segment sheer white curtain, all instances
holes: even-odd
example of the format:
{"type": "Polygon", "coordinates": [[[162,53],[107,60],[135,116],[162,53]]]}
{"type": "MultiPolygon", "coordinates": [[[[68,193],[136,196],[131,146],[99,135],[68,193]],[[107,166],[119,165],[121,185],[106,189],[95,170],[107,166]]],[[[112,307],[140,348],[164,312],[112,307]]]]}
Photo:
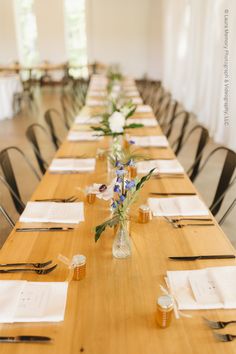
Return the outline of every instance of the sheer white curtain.
{"type": "Polygon", "coordinates": [[[216,142],[224,144],[236,151],[236,99],[233,101],[233,93],[236,93],[236,49],[234,45],[236,34],[236,0],[163,0],[163,84],[172,93],[173,97],[182,103],[186,109],[196,114],[198,120],[209,129],[216,142]],[[225,79],[229,79],[228,87],[225,79]],[[228,111],[224,103],[229,105],[228,111]]]}

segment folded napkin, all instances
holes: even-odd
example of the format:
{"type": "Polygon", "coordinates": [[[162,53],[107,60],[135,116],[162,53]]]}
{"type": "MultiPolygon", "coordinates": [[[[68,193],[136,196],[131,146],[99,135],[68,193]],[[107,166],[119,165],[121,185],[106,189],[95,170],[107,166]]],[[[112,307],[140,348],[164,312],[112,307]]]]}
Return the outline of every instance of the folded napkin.
{"type": "Polygon", "coordinates": [[[167,281],[173,295],[177,302],[179,309],[185,310],[208,309],[226,308],[224,309],[236,308],[236,284],[234,280],[236,276],[236,266],[225,266],[223,267],[213,267],[195,270],[173,271],[167,271],[167,281]]]}
{"type": "Polygon", "coordinates": [[[62,158],[58,159],[54,159],[49,167],[49,171],[53,172],[62,171],[70,171],[87,172],[94,171],[95,169],[96,160],[94,158],[82,159],[65,158],[62,158]]]}
{"type": "Polygon", "coordinates": [[[84,220],[84,204],[81,202],[66,203],[52,202],[27,202],[26,208],[21,215],[19,221],[22,222],[39,222],[62,223],[70,223],[77,224],[84,220]]]}
{"type": "Polygon", "coordinates": [[[69,141],[97,141],[102,139],[102,137],[97,135],[99,134],[98,133],[93,131],[85,132],[71,131],[70,133],[69,131],[68,137],[67,137],[69,141]]]}
{"type": "Polygon", "coordinates": [[[141,97],[134,97],[132,98],[131,99],[132,103],[135,104],[143,104],[143,101],[141,97]]]}
{"type": "Polygon", "coordinates": [[[102,91],[94,91],[90,90],[89,92],[89,96],[96,97],[105,97],[107,95],[106,92],[102,91]]]}
{"type": "Polygon", "coordinates": [[[101,122],[102,118],[103,117],[98,116],[94,117],[86,116],[80,116],[80,115],[75,118],[75,123],[78,124],[90,124],[88,125],[99,124],[101,122]]]}
{"type": "Polygon", "coordinates": [[[89,106],[105,106],[106,104],[106,102],[107,101],[103,100],[87,99],[86,101],[86,105],[89,106]]]}
{"type": "Polygon", "coordinates": [[[17,281],[11,280],[0,280],[0,323],[29,322],[58,322],[64,320],[64,316],[66,304],[68,284],[67,282],[30,282],[22,280],[17,281]]]}
{"type": "Polygon", "coordinates": [[[151,114],[152,110],[151,106],[147,105],[138,105],[135,111],[137,113],[148,113],[150,112],[151,114]]]}
{"type": "Polygon", "coordinates": [[[146,147],[168,147],[169,145],[167,138],[164,136],[134,136],[130,137],[130,140],[134,141],[137,146],[146,147]]]}
{"type": "Polygon", "coordinates": [[[155,160],[143,161],[137,162],[137,172],[140,173],[145,174],[143,173],[148,173],[151,169],[155,168],[157,169],[153,172],[156,173],[171,173],[175,174],[180,173],[184,173],[184,170],[180,163],[179,163],[177,159],[173,160],[155,160]]]}
{"type": "Polygon", "coordinates": [[[205,205],[199,198],[198,196],[188,196],[184,197],[164,198],[149,198],[148,203],[153,214],[153,216],[202,216],[209,215],[208,209],[205,205]]]}
{"type": "Polygon", "coordinates": [[[125,95],[127,96],[125,97],[131,97],[135,96],[139,97],[139,92],[136,90],[132,90],[134,91],[126,91],[125,95]]]}
{"type": "Polygon", "coordinates": [[[134,123],[139,124],[143,124],[143,126],[151,127],[153,126],[157,126],[158,124],[157,120],[154,118],[130,118],[128,119],[127,119],[126,123],[127,125],[130,124],[134,123]]]}

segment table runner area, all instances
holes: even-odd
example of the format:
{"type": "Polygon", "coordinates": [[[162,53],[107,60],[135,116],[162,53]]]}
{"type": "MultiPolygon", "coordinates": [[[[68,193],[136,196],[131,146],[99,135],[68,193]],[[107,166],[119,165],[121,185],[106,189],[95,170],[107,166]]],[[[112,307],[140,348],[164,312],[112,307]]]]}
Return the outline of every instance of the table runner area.
{"type": "MultiPolygon", "coordinates": [[[[94,171],[79,173],[58,174],[47,171],[32,196],[31,200],[56,197],[66,198],[75,194],[84,204],[84,221],[76,225],[74,229],[66,232],[17,232],[13,230],[0,252],[1,263],[13,261],[17,262],[35,260],[53,260],[59,265],[52,273],[42,276],[35,274],[0,274],[0,279],[54,282],[69,281],[67,302],[64,321],[59,323],[45,323],[0,325],[2,335],[31,334],[49,336],[55,339],[51,345],[41,345],[25,344],[17,345],[1,344],[0,353],[9,354],[40,354],[44,353],[57,354],[73,354],[83,352],[89,354],[142,354],[151,353],[180,354],[184,352],[193,354],[226,353],[234,353],[236,343],[220,343],[215,340],[211,331],[203,323],[202,316],[217,320],[236,319],[236,310],[211,310],[185,311],[190,317],[173,318],[171,326],[164,330],[157,327],[155,320],[156,306],[156,298],[161,295],[160,285],[166,286],[165,278],[167,271],[186,270],[235,265],[235,260],[209,260],[190,262],[173,262],[168,256],[208,254],[234,254],[235,250],[222,230],[211,215],[214,226],[175,229],[162,217],[155,217],[147,224],[138,224],[138,209],[141,204],[146,204],[151,192],[170,193],[179,192],[193,192],[201,197],[185,172],[182,178],[151,178],[142,189],[137,203],[132,206],[130,224],[132,248],[132,257],[122,260],[114,259],[111,252],[114,235],[112,229],[108,228],[96,244],[94,240],[94,227],[110,216],[109,202],[98,198],[94,204],[87,204],[84,190],[95,183],[108,183],[107,161],[97,159],[94,171]],[[76,254],[84,254],[87,258],[87,275],[82,281],[70,281],[68,267],[58,260],[58,256],[62,255],[70,259],[76,254]]],[[[70,141],[66,138],[54,157],[84,156],[95,159],[98,149],[108,149],[111,137],[106,137],[95,141],[70,141]]],[[[84,117],[99,116],[103,109],[104,95],[91,96],[90,92],[104,92],[104,85],[95,85],[92,77],[87,96],[87,103],[92,102],[91,106],[84,106],[79,116],[84,117]]],[[[169,145],[164,148],[156,147],[147,148],[140,146],[140,151],[154,160],[176,158],[169,145]]],[[[132,129],[127,132],[130,136],[150,136],[163,135],[159,125],[132,129]]],[[[133,96],[139,107],[132,117],[136,119],[155,119],[154,114],[145,105],[142,110],[142,101],[139,96],[133,96]]],[[[84,129],[82,124],[76,124],[70,129],[84,129]]],[[[129,79],[129,86],[136,88],[134,80],[129,79]]],[[[18,222],[16,228],[27,225],[18,222]]]]}

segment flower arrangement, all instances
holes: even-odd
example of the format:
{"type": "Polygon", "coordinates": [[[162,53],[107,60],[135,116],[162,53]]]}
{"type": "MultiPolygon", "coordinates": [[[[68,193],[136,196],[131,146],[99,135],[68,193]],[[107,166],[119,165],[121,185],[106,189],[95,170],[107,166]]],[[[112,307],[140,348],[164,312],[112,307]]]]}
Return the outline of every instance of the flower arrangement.
{"type": "Polygon", "coordinates": [[[111,103],[111,113],[107,112],[103,114],[102,120],[99,127],[94,126],[90,127],[94,130],[103,133],[100,135],[108,136],[117,137],[115,136],[123,135],[126,129],[143,127],[143,124],[135,124],[137,123],[126,124],[126,120],[131,116],[132,116],[136,109],[136,104],[135,106],[132,102],[128,102],[120,106],[113,101],[111,103]]]}
{"type": "Polygon", "coordinates": [[[150,178],[155,169],[150,170],[148,174],[144,176],[140,179],[136,178],[134,179],[130,179],[126,178],[127,173],[127,168],[131,162],[130,161],[125,165],[118,161],[117,160],[116,167],[116,182],[114,186],[114,195],[111,206],[113,215],[110,219],[99,225],[95,229],[95,241],[97,242],[103,232],[105,231],[106,227],[114,227],[115,225],[122,224],[124,225],[127,219],[127,213],[130,207],[136,200],[139,192],[144,185],[150,178]]]}

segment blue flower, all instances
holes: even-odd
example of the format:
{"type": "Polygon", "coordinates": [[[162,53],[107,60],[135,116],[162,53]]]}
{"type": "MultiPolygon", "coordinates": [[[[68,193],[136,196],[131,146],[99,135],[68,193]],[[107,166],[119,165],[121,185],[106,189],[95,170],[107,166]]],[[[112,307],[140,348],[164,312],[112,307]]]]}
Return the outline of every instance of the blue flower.
{"type": "Polygon", "coordinates": [[[129,144],[135,144],[135,141],[133,140],[129,140],[129,144]]]}
{"type": "Polygon", "coordinates": [[[126,185],[125,188],[126,190],[130,190],[131,188],[135,187],[135,181],[133,180],[129,181],[126,181],[126,185]]]}
{"type": "Polygon", "coordinates": [[[120,201],[122,202],[127,198],[123,195],[120,196],[120,201]]]}
{"type": "Polygon", "coordinates": [[[114,188],[114,192],[118,192],[119,194],[120,190],[120,189],[119,185],[115,185],[114,188]]]}
{"type": "Polygon", "coordinates": [[[120,170],[116,170],[116,175],[118,176],[122,176],[127,172],[123,169],[118,169],[120,170]]]}
{"type": "Polygon", "coordinates": [[[116,160],[115,167],[120,167],[121,165],[120,161],[116,160]]]}
{"type": "Polygon", "coordinates": [[[116,207],[116,202],[114,201],[111,205],[111,206],[114,210],[116,207]]]}
{"type": "Polygon", "coordinates": [[[122,182],[122,178],[120,177],[118,177],[116,181],[116,182],[121,183],[122,182]]]}

